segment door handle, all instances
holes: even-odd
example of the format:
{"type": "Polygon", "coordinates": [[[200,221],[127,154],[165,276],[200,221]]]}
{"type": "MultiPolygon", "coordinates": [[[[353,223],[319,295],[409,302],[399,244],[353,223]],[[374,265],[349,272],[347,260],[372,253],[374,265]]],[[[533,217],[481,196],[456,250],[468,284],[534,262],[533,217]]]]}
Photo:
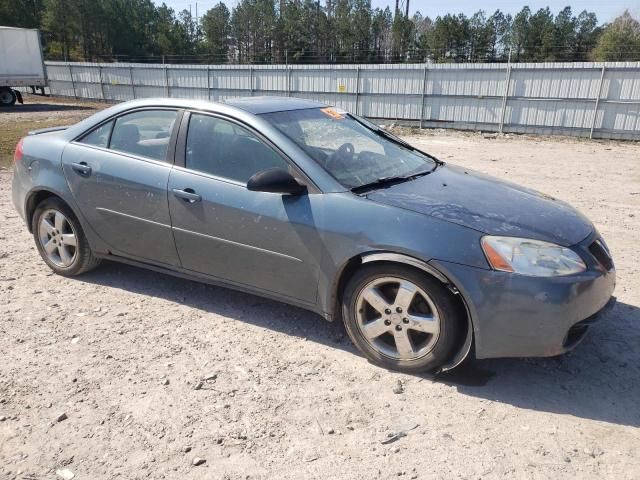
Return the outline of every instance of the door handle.
{"type": "Polygon", "coordinates": [[[197,194],[193,189],[189,188],[183,189],[172,189],[173,194],[177,197],[182,199],[187,202],[192,203],[198,202],[202,199],[201,195],[197,194]]]}
{"type": "Polygon", "coordinates": [[[71,166],[74,171],[83,176],[90,176],[92,172],[92,168],[85,162],[81,162],[79,163],[72,163],[71,166]]]}

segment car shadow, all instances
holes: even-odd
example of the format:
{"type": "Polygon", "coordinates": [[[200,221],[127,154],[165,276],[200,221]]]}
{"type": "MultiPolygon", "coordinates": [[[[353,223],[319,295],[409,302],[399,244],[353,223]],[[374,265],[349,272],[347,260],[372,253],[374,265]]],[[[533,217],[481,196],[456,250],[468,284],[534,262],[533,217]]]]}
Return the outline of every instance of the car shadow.
{"type": "MultiPolygon", "coordinates": [[[[567,415],[588,419],[636,427],[640,426],[640,351],[640,307],[618,302],[591,330],[583,342],[572,352],[555,358],[468,360],[454,370],[437,375],[418,375],[422,379],[453,385],[460,393],[521,408],[567,415]]],[[[101,268],[82,276],[78,280],[156,297],[305,339],[357,354],[340,322],[327,323],[312,312],[245,293],[161,274],[140,268],[105,261],[101,268]]]]}
{"type": "Polygon", "coordinates": [[[20,104],[16,103],[10,110],[6,111],[10,113],[27,113],[50,112],[73,111],[78,111],[95,110],[95,108],[90,106],[56,103],[27,103],[27,99],[25,99],[25,104],[20,104]]]}

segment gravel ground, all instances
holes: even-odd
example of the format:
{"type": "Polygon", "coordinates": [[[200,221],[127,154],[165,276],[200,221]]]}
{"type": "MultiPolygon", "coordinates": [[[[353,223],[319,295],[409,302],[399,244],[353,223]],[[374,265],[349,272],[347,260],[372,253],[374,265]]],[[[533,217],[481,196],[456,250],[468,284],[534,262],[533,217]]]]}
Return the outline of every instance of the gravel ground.
{"type": "MultiPolygon", "coordinates": [[[[53,276],[39,258],[32,240],[10,203],[10,170],[0,172],[0,479],[111,478],[196,479],[355,479],[400,478],[635,479],[640,477],[640,275],[637,258],[640,229],[640,144],[525,137],[499,137],[436,131],[404,136],[442,159],[532,187],[572,203],[594,221],[612,248],[618,267],[617,305],[573,353],[553,359],[510,359],[471,362],[451,374],[435,378],[399,374],[374,367],[354,351],[341,325],[327,323],[312,313],[249,295],[110,263],[78,279],[53,276]]],[[[3,122],[14,122],[0,113],[0,137],[3,122]]]]}

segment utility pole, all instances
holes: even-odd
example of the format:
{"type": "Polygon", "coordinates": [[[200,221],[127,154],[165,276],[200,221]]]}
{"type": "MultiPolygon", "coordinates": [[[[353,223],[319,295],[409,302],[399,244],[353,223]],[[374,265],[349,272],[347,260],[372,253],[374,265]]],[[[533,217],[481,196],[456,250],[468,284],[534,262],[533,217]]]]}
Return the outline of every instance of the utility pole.
{"type": "Polygon", "coordinates": [[[409,17],[409,6],[410,0],[405,0],[406,2],[406,11],[405,15],[408,20],[409,17]]]}

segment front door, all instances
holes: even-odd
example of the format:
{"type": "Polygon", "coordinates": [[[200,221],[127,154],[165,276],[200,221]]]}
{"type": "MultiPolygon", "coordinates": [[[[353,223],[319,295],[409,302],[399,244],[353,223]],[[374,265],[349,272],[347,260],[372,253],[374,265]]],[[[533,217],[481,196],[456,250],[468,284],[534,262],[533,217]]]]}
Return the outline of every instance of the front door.
{"type": "Polygon", "coordinates": [[[314,222],[312,205],[315,195],[290,196],[270,193],[248,191],[246,181],[255,173],[272,167],[291,168],[286,159],[247,129],[229,120],[203,114],[190,114],[184,158],[184,168],[175,166],[169,178],[169,204],[177,250],[184,268],[216,277],[225,281],[285,296],[312,304],[316,302],[320,245],[314,222]]]}
{"type": "Polygon", "coordinates": [[[171,228],[167,195],[167,185],[171,168],[169,149],[178,112],[174,110],[141,110],[123,115],[104,124],[66,147],[63,154],[63,169],[72,192],[82,213],[96,232],[112,249],[113,253],[162,264],[179,265],[171,228]]]}

